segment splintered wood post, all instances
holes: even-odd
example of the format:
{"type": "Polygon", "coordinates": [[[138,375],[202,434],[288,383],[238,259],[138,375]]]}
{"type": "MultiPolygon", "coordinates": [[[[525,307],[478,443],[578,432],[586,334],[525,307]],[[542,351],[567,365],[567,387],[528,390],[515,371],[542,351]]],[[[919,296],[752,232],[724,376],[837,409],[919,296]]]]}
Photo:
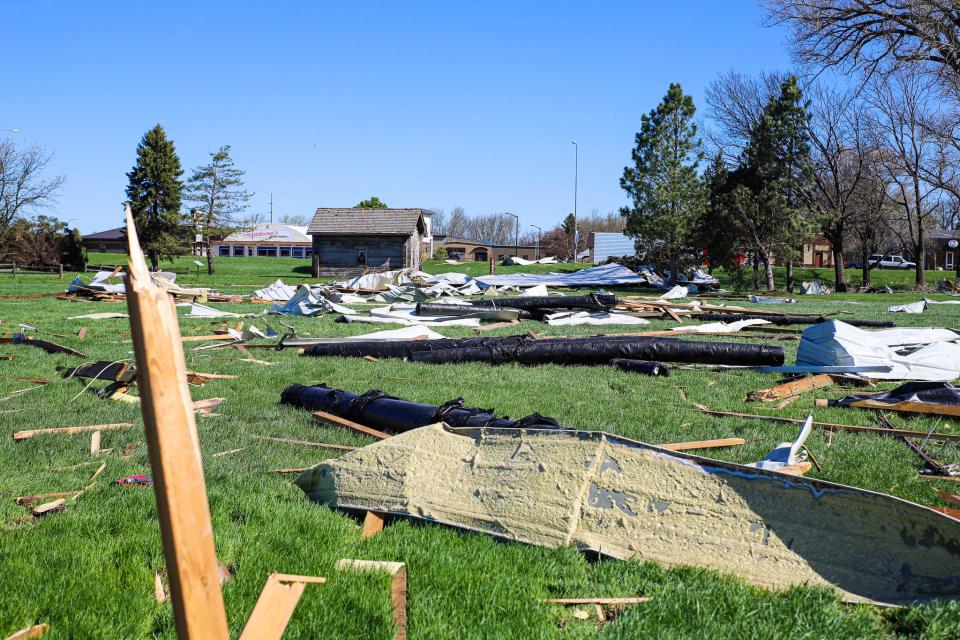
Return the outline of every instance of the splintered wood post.
{"type": "Polygon", "coordinates": [[[172,299],[169,294],[152,283],[139,242],[130,206],[126,209],[130,259],[126,283],[127,299],[137,370],[145,432],[151,464],[158,514],[177,633],[180,639],[228,640],[229,634],[224,604],[218,576],[217,560],[194,414],[186,377],[186,370],[178,321],[172,299]]]}
{"type": "Polygon", "coordinates": [[[97,430],[91,434],[90,453],[92,455],[96,455],[100,452],[101,446],[101,431],[97,430]]]}
{"type": "Polygon", "coordinates": [[[274,573],[269,576],[238,640],[279,640],[283,633],[308,583],[324,583],[326,578],[280,574],[274,573]]]}
{"type": "Polygon", "coordinates": [[[752,392],[747,399],[751,401],[760,401],[767,402],[795,396],[808,391],[832,386],[836,381],[828,374],[819,374],[787,382],[752,392]]]}
{"type": "Polygon", "coordinates": [[[377,561],[346,559],[341,559],[335,565],[337,570],[350,570],[362,572],[385,572],[392,577],[391,588],[392,620],[396,629],[395,640],[406,640],[406,615],[407,579],[405,563],[399,562],[377,561]]]}
{"type": "Polygon", "coordinates": [[[346,428],[382,440],[391,437],[387,433],[368,427],[333,414],[322,411],[314,411],[313,415],[320,420],[346,428]]]}

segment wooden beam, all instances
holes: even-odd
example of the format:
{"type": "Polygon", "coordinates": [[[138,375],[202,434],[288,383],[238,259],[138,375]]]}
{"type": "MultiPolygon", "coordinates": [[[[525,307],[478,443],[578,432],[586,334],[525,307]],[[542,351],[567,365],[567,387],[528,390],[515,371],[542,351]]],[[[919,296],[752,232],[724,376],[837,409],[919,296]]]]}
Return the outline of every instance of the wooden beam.
{"type": "Polygon", "coordinates": [[[368,427],[333,414],[322,411],[315,411],[312,415],[325,422],[330,423],[382,440],[391,437],[387,433],[368,427]]]}
{"type": "Polygon", "coordinates": [[[683,451],[695,449],[715,448],[741,445],[745,444],[745,439],[733,437],[731,438],[709,440],[674,443],[655,445],[660,448],[675,451],[683,451]]]}
{"type": "Polygon", "coordinates": [[[73,434],[109,430],[126,429],[134,426],[132,423],[111,423],[108,424],[84,426],[51,428],[20,431],[14,433],[12,438],[16,441],[27,439],[38,435],[51,434],[73,434]]]}
{"type": "Polygon", "coordinates": [[[128,205],[126,212],[130,262],[127,271],[126,294],[137,366],[142,409],[174,616],[178,637],[182,640],[229,640],[229,630],[219,581],[213,534],[194,413],[186,378],[186,370],[178,321],[172,297],[152,282],[140,247],[132,213],[128,205]]]}
{"type": "MultiPolygon", "coordinates": [[[[852,432],[873,433],[881,435],[891,435],[942,441],[960,441],[960,434],[931,433],[896,429],[891,429],[814,421],[812,425],[828,431],[836,430],[852,432]]],[[[757,419],[775,422],[802,425],[805,421],[801,419],[796,419],[774,416],[720,411],[714,410],[702,405],[697,405],[701,412],[710,415],[721,417],[737,417],[751,419],[757,419]]]]}
{"type": "MultiPolygon", "coordinates": [[[[864,399],[841,406],[875,410],[949,416],[960,417],[960,406],[908,401],[891,404],[870,399],[864,399]]],[[[828,400],[819,399],[814,403],[818,406],[839,406],[828,400]]]]}
{"type": "Polygon", "coordinates": [[[392,619],[396,629],[395,640],[406,640],[406,608],[407,586],[406,568],[405,563],[380,561],[341,559],[335,565],[337,570],[350,570],[362,572],[385,572],[392,577],[391,588],[392,619]]]}
{"type": "Polygon", "coordinates": [[[322,443],[297,439],[281,438],[269,436],[256,435],[252,436],[257,439],[279,442],[288,444],[292,444],[347,451],[353,451],[357,449],[356,447],[341,445],[322,443]]]}
{"type": "Polygon", "coordinates": [[[190,336],[183,336],[179,339],[181,343],[214,341],[233,341],[234,337],[228,334],[210,334],[212,335],[190,336]]]}
{"type": "Polygon", "coordinates": [[[371,511],[367,511],[363,523],[360,535],[361,540],[370,538],[376,535],[382,531],[384,525],[384,521],[383,517],[376,513],[371,511]]]}
{"type": "Polygon", "coordinates": [[[268,578],[238,640],[280,640],[307,584],[312,583],[321,584],[325,582],[324,578],[272,573],[268,578]]]}
{"type": "Polygon", "coordinates": [[[28,627],[16,632],[7,638],[7,640],[31,640],[43,637],[49,629],[49,624],[43,623],[29,627],[28,627]]]}
{"type": "Polygon", "coordinates": [[[752,392],[748,396],[748,401],[755,401],[768,402],[793,397],[808,391],[829,387],[836,383],[830,374],[819,374],[787,382],[752,392]]]}

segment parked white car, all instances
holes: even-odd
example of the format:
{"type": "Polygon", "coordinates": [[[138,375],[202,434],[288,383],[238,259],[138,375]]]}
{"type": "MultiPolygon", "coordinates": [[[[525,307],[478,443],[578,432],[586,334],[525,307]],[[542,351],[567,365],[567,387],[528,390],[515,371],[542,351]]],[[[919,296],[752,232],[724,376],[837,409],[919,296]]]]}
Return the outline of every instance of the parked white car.
{"type": "Polygon", "coordinates": [[[885,257],[879,254],[869,256],[869,262],[871,267],[885,269],[912,269],[916,267],[916,263],[905,260],[902,256],[894,255],[885,257]]]}

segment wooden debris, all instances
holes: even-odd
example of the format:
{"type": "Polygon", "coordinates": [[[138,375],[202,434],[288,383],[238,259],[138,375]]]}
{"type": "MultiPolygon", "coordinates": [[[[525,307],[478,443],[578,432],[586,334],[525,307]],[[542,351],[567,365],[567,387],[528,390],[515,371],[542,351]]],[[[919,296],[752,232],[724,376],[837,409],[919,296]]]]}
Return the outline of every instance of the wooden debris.
{"type": "Polygon", "coordinates": [[[939,512],[954,518],[960,520],[960,509],[955,508],[947,507],[932,506],[931,509],[939,512]]]}
{"type": "Polygon", "coordinates": [[[0,361],[12,361],[16,358],[13,356],[5,355],[1,355],[3,356],[0,356],[0,361]]]}
{"type": "Polygon", "coordinates": [[[287,468],[273,469],[269,471],[272,473],[286,474],[297,473],[302,473],[310,467],[302,467],[300,468],[287,468]]]}
{"type": "Polygon", "coordinates": [[[154,581],[154,593],[156,601],[162,604],[167,601],[168,597],[164,587],[163,581],[160,573],[156,571],[154,581]]]}
{"type": "MultiPolygon", "coordinates": [[[[922,402],[901,402],[892,404],[870,399],[862,399],[843,406],[884,411],[915,413],[931,415],[942,415],[960,417],[960,406],[922,402]]],[[[815,406],[821,407],[836,406],[826,399],[816,399],[815,406]]]]}
{"type": "Polygon", "coordinates": [[[238,640],[279,640],[295,609],[307,584],[324,584],[326,578],[272,573],[267,580],[238,640]]]}
{"type": "Polygon", "coordinates": [[[384,525],[384,521],[383,517],[376,513],[371,511],[367,511],[363,523],[360,535],[361,540],[370,538],[381,532],[384,525]]]}
{"type": "Polygon", "coordinates": [[[91,434],[90,453],[92,455],[96,455],[100,452],[101,446],[101,431],[97,430],[91,434]]]}
{"type": "Polygon", "coordinates": [[[218,577],[221,585],[232,579],[232,575],[226,566],[217,558],[217,563],[218,577]]]}
{"type": "Polygon", "coordinates": [[[334,424],[381,440],[389,438],[390,434],[368,427],[333,414],[321,411],[316,411],[312,414],[317,418],[325,422],[334,424]]]}
{"type": "Polygon", "coordinates": [[[142,401],[141,405],[151,466],[175,623],[178,637],[209,640],[228,640],[229,632],[221,589],[217,577],[216,554],[193,407],[188,386],[178,320],[171,296],[152,282],[139,243],[130,206],[126,210],[129,263],[127,271],[126,294],[142,401]]]}
{"type": "Polygon", "coordinates": [[[16,377],[12,380],[30,382],[35,384],[44,385],[50,384],[49,380],[39,378],[23,377],[16,377]]]}
{"type": "Polygon", "coordinates": [[[805,476],[812,468],[812,464],[809,462],[802,462],[797,464],[786,466],[776,470],[776,472],[796,476],[805,476]]]}
{"type": "Polygon", "coordinates": [[[257,435],[252,436],[257,439],[258,439],[297,445],[308,446],[346,451],[353,451],[357,449],[356,447],[341,445],[322,443],[312,441],[257,435]]]}
{"type": "Polygon", "coordinates": [[[960,494],[951,493],[938,489],[937,492],[941,499],[945,501],[950,502],[956,504],[960,504],[960,494]]]}
{"type": "Polygon", "coordinates": [[[75,491],[69,491],[67,492],[55,492],[32,495],[33,496],[22,496],[16,498],[16,503],[21,506],[29,506],[37,503],[43,500],[47,500],[70,497],[76,493],[75,491]]]}
{"type": "Polygon", "coordinates": [[[544,602],[566,605],[580,605],[593,604],[613,606],[647,603],[652,599],[649,597],[629,597],[615,598],[600,597],[596,598],[553,598],[541,600],[544,602]]]}
{"type": "Polygon", "coordinates": [[[741,438],[733,437],[731,438],[717,439],[711,440],[674,443],[655,445],[661,448],[674,451],[683,451],[697,449],[726,447],[731,446],[736,446],[745,444],[745,440],[741,438]]]}
{"type": "Polygon", "coordinates": [[[136,370],[127,363],[121,362],[99,361],[72,368],[57,368],[65,378],[76,377],[114,381],[117,382],[132,382],[136,376],[136,370]]]}
{"type": "Polygon", "coordinates": [[[518,319],[509,321],[497,322],[475,327],[474,332],[481,333],[502,328],[513,327],[519,323],[518,319]]]}
{"type": "MultiPolygon", "coordinates": [[[[960,441],[960,434],[929,433],[896,429],[841,424],[835,423],[814,421],[812,425],[829,431],[834,430],[854,432],[873,433],[884,435],[892,435],[943,441],[960,441]]],[[[768,421],[802,425],[805,420],[775,416],[718,411],[709,408],[703,405],[697,405],[698,409],[705,414],[721,417],[735,417],[764,420],[768,421]]]]}
{"type": "Polygon", "coordinates": [[[54,354],[59,353],[77,356],[85,358],[84,354],[69,347],[52,342],[27,336],[23,336],[20,338],[0,337],[0,344],[25,344],[38,347],[49,353],[54,354]]]}
{"type": "Polygon", "coordinates": [[[835,380],[828,374],[819,374],[794,380],[752,392],[747,399],[751,401],[769,402],[781,399],[795,397],[805,392],[835,385],[835,380]]]}
{"type": "Polygon", "coordinates": [[[183,336],[179,339],[182,343],[197,342],[220,341],[232,341],[236,338],[228,334],[209,334],[211,335],[193,336],[183,336]]]}
{"type": "Polygon", "coordinates": [[[199,400],[192,403],[193,410],[201,414],[208,414],[216,407],[225,401],[227,398],[210,398],[203,400],[199,400]]]}
{"type": "Polygon", "coordinates": [[[7,640],[31,640],[43,637],[49,629],[49,624],[43,623],[29,627],[28,627],[16,632],[7,638],[7,640]]]}
{"type": "Polygon", "coordinates": [[[211,457],[219,457],[236,453],[238,453],[244,450],[244,448],[237,448],[233,449],[224,451],[213,454],[211,457]]]}
{"type": "Polygon", "coordinates": [[[107,424],[85,426],[67,427],[50,428],[20,431],[14,433],[12,438],[16,441],[22,440],[45,434],[72,434],[92,432],[102,430],[111,430],[124,429],[133,427],[133,423],[111,423],[107,424]]]}
{"type": "Polygon", "coordinates": [[[802,445],[802,449],[806,452],[810,460],[817,469],[821,472],[824,470],[810,449],[806,445],[802,445]]]}
{"type": "Polygon", "coordinates": [[[84,339],[86,335],[88,330],[87,327],[81,327],[78,331],[76,335],[77,339],[81,339],[80,340],[84,339]]]}
{"type": "Polygon", "coordinates": [[[406,610],[407,580],[405,563],[397,562],[374,561],[364,560],[342,559],[335,564],[337,570],[350,570],[364,572],[385,572],[392,577],[391,588],[392,619],[396,629],[395,640],[406,640],[406,610]]]}
{"type": "Polygon", "coordinates": [[[371,355],[367,355],[363,357],[363,359],[369,362],[379,362],[379,359],[371,355]]]}
{"type": "Polygon", "coordinates": [[[65,508],[65,500],[62,498],[42,504],[33,508],[32,511],[33,516],[40,517],[54,513],[63,511],[65,508]]]}

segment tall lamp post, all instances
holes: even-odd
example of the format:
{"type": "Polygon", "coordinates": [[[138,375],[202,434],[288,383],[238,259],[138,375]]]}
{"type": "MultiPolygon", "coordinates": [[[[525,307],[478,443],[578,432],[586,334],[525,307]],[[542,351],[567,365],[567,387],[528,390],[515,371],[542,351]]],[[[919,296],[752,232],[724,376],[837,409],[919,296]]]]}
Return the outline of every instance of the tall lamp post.
{"type": "Polygon", "coordinates": [[[507,212],[504,214],[515,218],[515,257],[518,257],[519,237],[519,217],[515,214],[507,212]]]}
{"type": "Polygon", "coordinates": [[[538,230],[536,241],[536,259],[539,260],[540,258],[540,240],[542,233],[542,228],[536,225],[531,224],[530,226],[538,230]]]}
{"type": "Polygon", "coordinates": [[[578,185],[578,143],[574,140],[571,141],[575,148],[575,168],[574,191],[574,207],[573,244],[573,257],[572,261],[576,264],[577,258],[577,239],[578,234],[577,217],[578,185]]]}

